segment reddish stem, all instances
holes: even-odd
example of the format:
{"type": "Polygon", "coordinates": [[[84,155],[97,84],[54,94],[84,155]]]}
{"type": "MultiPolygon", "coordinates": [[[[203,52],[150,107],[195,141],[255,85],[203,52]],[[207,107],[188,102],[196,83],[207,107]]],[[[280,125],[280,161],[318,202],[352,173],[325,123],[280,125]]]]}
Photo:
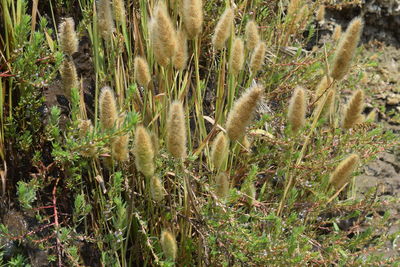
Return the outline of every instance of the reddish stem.
{"type": "Polygon", "coordinates": [[[58,266],[60,267],[62,266],[61,247],[61,243],[58,236],[59,223],[58,218],[57,206],[57,202],[56,191],[58,183],[60,179],[61,178],[57,178],[54,186],[52,191],[53,201],[54,218],[54,222],[56,233],[56,243],[58,259],[58,266]]]}

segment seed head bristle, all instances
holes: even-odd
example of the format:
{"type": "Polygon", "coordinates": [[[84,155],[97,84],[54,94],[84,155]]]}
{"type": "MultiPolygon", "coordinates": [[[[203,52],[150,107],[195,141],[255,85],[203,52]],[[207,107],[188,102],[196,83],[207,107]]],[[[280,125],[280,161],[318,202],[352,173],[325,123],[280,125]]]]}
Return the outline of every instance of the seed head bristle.
{"type": "Polygon", "coordinates": [[[251,51],[256,47],[260,40],[259,32],[258,31],[258,27],[255,21],[253,20],[249,20],[251,21],[248,21],[245,28],[246,44],[248,50],[251,51]]]}
{"type": "Polygon", "coordinates": [[[365,119],[365,121],[371,122],[375,122],[376,121],[377,113],[375,109],[373,109],[367,116],[365,119]]]}
{"type": "Polygon", "coordinates": [[[202,32],[203,17],[202,0],[183,0],[183,20],[187,35],[189,39],[193,39],[202,32]]]}
{"type": "Polygon", "coordinates": [[[364,94],[363,90],[359,89],[354,93],[349,102],[345,110],[344,118],[342,127],[345,129],[349,129],[353,127],[353,126],[362,122],[364,118],[361,113],[363,109],[364,103],[364,94]]]}
{"type": "Polygon", "coordinates": [[[325,95],[326,99],[325,104],[323,108],[321,113],[321,117],[326,115],[333,114],[334,108],[335,99],[336,95],[336,90],[332,88],[333,89],[328,90],[328,92],[326,96],[325,95]]]}
{"type": "MultiPolygon", "coordinates": [[[[80,120],[79,124],[78,125],[79,132],[79,136],[82,140],[83,139],[87,136],[93,132],[93,126],[91,122],[91,120],[80,120]]],[[[96,151],[96,148],[93,143],[92,145],[91,143],[84,147],[80,150],[80,154],[85,157],[92,157],[94,156],[96,151]]]]}
{"type": "Polygon", "coordinates": [[[160,65],[165,66],[169,64],[175,55],[177,47],[177,35],[173,24],[166,7],[163,2],[159,1],[155,8],[153,13],[153,17],[150,26],[151,41],[153,49],[154,54],[157,61],[160,65]]]}
{"type": "Polygon", "coordinates": [[[109,0],[99,0],[98,5],[98,24],[100,33],[102,37],[106,40],[110,40],[115,29],[114,24],[111,7],[110,2],[109,0]]]}
{"type": "Polygon", "coordinates": [[[226,124],[226,128],[227,134],[230,140],[235,141],[240,140],[244,135],[247,127],[250,123],[252,119],[257,106],[258,102],[261,98],[263,94],[264,88],[260,85],[256,84],[250,88],[235,102],[233,107],[229,112],[226,124]]]}
{"type": "Polygon", "coordinates": [[[241,192],[246,195],[246,199],[249,206],[252,206],[256,197],[256,189],[253,183],[254,182],[249,181],[245,181],[243,185],[242,184],[241,192]]]}
{"type": "Polygon", "coordinates": [[[290,123],[292,131],[293,132],[295,133],[301,128],[305,125],[305,118],[307,105],[306,104],[306,95],[305,90],[301,87],[297,87],[294,92],[291,98],[288,109],[288,119],[290,123]]]}
{"type": "Polygon", "coordinates": [[[330,76],[337,80],[341,80],[346,75],[350,68],[351,61],[355,53],[356,48],[359,41],[360,37],[363,27],[363,20],[360,18],[354,18],[350,23],[346,31],[340,41],[336,50],[333,61],[333,65],[330,76]]]}
{"type": "Polygon", "coordinates": [[[222,170],[223,165],[228,155],[229,143],[229,142],[226,136],[223,132],[220,132],[215,139],[212,145],[211,152],[211,157],[213,164],[214,168],[218,170],[222,170]]]}
{"type": "Polygon", "coordinates": [[[246,135],[244,136],[243,137],[241,143],[242,147],[243,145],[243,150],[241,150],[245,152],[243,153],[250,153],[251,151],[251,143],[248,137],[246,135]]]}
{"type": "Polygon", "coordinates": [[[150,186],[150,191],[152,199],[157,202],[161,202],[163,199],[165,194],[165,190],[160,179],[160,178],[153,176],[151,177],[150,186]]]}
{"type": "Polygon", "coordinates": [[[154,175],[154,150],[152,144],[151,138],[147,130],[143,126],[139,125],[136,129],[135,134],[134,147],[135,163],[137,168],[145,177],[149,178],[154,175]]]}
{"type": "Polygon", "coordinates": [[[129,142],[129,135],[127,134],[125,135],[119,136],[114,138],[112,142],[112,154],[114,159],[121,162],[127,161],[129,158],[128,146],[129,142]]]}
{"type": "Polygon", "coordinates": [[[155,25],[154,27],[155,22],[155,18],[151,18],[148,25],[150,41],[155,60],[160,65],[165,67],[168,66],[169,62],[170,62],[170,58],[167,57],[163,51],[164,50],[161,43],[156,40],[157,35],[155,34],[154,33],[155,25]]]}
{"type": "Polygon", "coordinates": [[[250,69],[253,74],[254,74],[260,70],[264,62],[266,50],[266,45],[264,42],[260,41],[255,48],[252,54],[250,62],[250,69]]]}
{"type": "Polygon", "coordinates": [[[177,245],[175,237],[172,233],[167,230],[164,230],[161,234],[161,238],[160,242],[164,253],[165,258],[175,261],[177,254],[177,245]]]}
{"type": "Polygon", "coordinates": [[[90,133],[93,131],[93,126],[91,120],[80,120],[79,125],[78,123],[79,135],[80,138],[84,138],[90,133]]]}
{"type": "Polygon", "coordinates": [[[151,77],[149,69],[148,64],[145,58],[138,56],[134,58],[134,75],[135,79],[139,85],[145,88],[147,88],[150,81],[151,81],[151,77]]]}
{"type": "Polygon", "coordinates": [[[323,20],[324,22],[325,16],[325,5],[321,4],[323,5],[320,5],[317,11],[316,16],[316,20],[321,23],[323,20]]]}
{"type": "Polygon", "coordinates": [[[341,188],[348,182],[350,178],[352,173],[353,173],[357,166],[359,161],[359,156],[356,154],[351,154],[339,164],[331,175],[329,180],[329,184],[335,188],[337,190],[341,188]]]}
{"type": "Polygon", "coordinates": [[[313,100],[315,101],[322,98],[321,96],[325,93],[327,93],[328,89],[332,84],[333,80],[332,78],[326,75],[324,75],[318,84],[316,88],[313,100]]]}
{"type": "Polygon", "coordinates": [[[294,21],[293,25],[296,27],[292,27],[293,30],[297,30],[299,32],[303,32],[305,28],[307,25],[308,21],[309,9],[307,4],[305,4],[300,10],[297,14],[294,20],[294,21]]]}
{"type": "Polygon", "coordinates": [[[61,49],[66,55],[71,56],[76,52],[78,51],[78,40],[77,35],[75,31],[75,24],[73,18],[65,18],[63,22],[59,25],[59,33],[60,45],[61,49]]]}
{"type": "Polygon", "coordinates": [[[177,48],[175,56],[173,60],[173,64],[176,69],[180,70],[184,70],[186,66],[188,57],[187,48],[187,41],[186,34],[183,30],[179,30],[177,34],[178,41],[177,44],[177,48]]]}
{"type": "Polygon", "coordinates": [[[96,154],[96,148],[94,144],[89,144],[86,146],[81,148],[79,152],[81,156],[91,158],[89,157],[94,157],[96,154]]]}
{"type": "Polygon", "coordinates": [[[79,88],[79,83],[77,74],[74,62],[66,59],[66,61],[65,59],[60,67],[61,78],[64,92],[67,96],[71,96],[71,92],[72,88],[79,88]]]}
{"type": "Polygon", "coordinates": [[[232,8],[227,8],[221,16],[216,26],[212,40],[213,46],[218,50],[222,49],[225,45],[226,40],[230,37],[231,33],[231,30],[233,26],[234,13],[232,8]]]}
{"type": "Polygon", "coordinates": [[[291,0],[288,5],[287,12],[287,16],[289,17],[293,17],[293,19],[296,13],[297,15],[297,13],[300,8],[300,0],[291,0]]]}
{"type": "Polygon", "coordinates": [[[229,64],[230,68],[229,69],[232,74],[237,74],[242,70],[244,61],[244,46],[243,42],[241,38],[235,38],[234,43],[233,41],[232,51],[230,57],[229,64]]]}
{"type": "MultiPolygon", "coordinates": [[[[113,158],[118,161],[123,162],[128,160],[129,158],[129,152],[128,148],[129,142],[129,134],[123,134],[125,135],[117,136],[112,140],[111,145],[111,149],[113,158]]],[[[117,126],[119,130],[122,126],[126,116],[127,115],[123,114],[117,119],[117,126]]]]}
{"type": "Polygon", "coordinates": [[[167,123],[167,148],[173,157],[177,158],[182,159],[186,157],[186,137],[185,116],[183,106],[179,101],[174,101],[171,105],[169,111],[167,123]]]}
{"type": "Polygon", "coordinates": [[[124,0],[113,0],[114,6],[114,13],[116,21],[120,23],[122,25],[126,18],[126,13],[124,4],[124,0]]]}
{"type": "Polygon", "coordinates": [[[215,178],[215,186],[216,186],[215,190],[215,194],[220,198],[222,198],[222,199],[227,197],[229,193],[229,178],[227,174],[228,173],[222,172],[220,173],[218,173],[215,178]]]}
{"type": "Polygon", "coordinates": [[[101,125],[102,126],[104,130],[109,130],[113,129],[116,125],[117,120],[118,116],[117,107],[115,96],[113,91],[110,87],[106,86],[101,91],[99,99],[99,114],[101,125]]]}
{"type": "Polygon", "coordinates": [[[155,157],[158,154],[159,150],[159,140],[157,134],[154,132],[150,132],[150,135],[153,147],[155,157]]]}
{"type": "Polygon", "coordinates": [[[325,98],[327,99],[325,102],[324,107],[322,107],[322,111],[320,116],[322,117],[328,114],[332,110],[335,98],[336,93],[334,89],[333,88],[329,89],[332,85],[333,80],[330,76],[324,75],[319,83],[316,88],[315,93],[313,97],[313,101],[317,101],[316,104],[317,109],[315,110],[318,110],[323,103],[325,98]]]}
{"type": "Polygon", "coordinates": [[[334,41],[338,41],[341,37],[342,33],[342,29],[341,25],[336,25],[336,26],[332,35],[332,37],[334,41]]]}

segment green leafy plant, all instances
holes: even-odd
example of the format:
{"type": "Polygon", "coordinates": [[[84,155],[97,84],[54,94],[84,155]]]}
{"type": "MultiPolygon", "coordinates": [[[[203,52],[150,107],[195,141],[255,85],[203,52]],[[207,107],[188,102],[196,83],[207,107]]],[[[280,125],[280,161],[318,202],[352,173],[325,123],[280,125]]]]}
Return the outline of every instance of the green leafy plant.
{"type": "Polygon", "coordinates": [[[28,183],[24,183],[26,182],[20,181],[18,183],[17,193],[18,195],[18,199],[21,205],[24,209],[28,209],[32,208],[32,204],[36,199],[36,195],[38,187],[39,186],[35,184],[35,180],[32,180],[28,183]]]}
{"type": "MultiPolygon", "coordinates": [[[[49,247],[47,258],[58,265],[148,266],[239,265],[259,266],[356,265],[392,264],[395,260],[374,252],[389,238],[379,230],[387,227],[387,215],[382,216],[377,212],[383,204],[372,194],[356,198],[355,176],[359,171],[359,164],[364,164],[385,149],[398,144],[395,135],[378,124],[363,119],[363,96],[349,102],[347,112],[353,120],[342,128],[343,88],[355,91],[359,74],[350,64],[359,66],[356,49],[362,26],[362,19],[352,21],[358,28],[347,33],[353,40],[343,39],[338,51],[333,40],[309,53],[304,48],[317,31],[312,13],[322,3],[293,0],[286,4],[261,1],[239,1],[235,4],[215,1],[118,1],[100,0],[56,1],[47,17],[53,17],[53,31],[44,17],[27,15],[27,1],[2,0],[5,37],[1,40],[9,74],[2,97],[2,139],[10,140],[9,145],[0,147],[2,159],[16,170],[9,181],[14,183],[3,190],[11,196],[16,194],[20,205],[28,214],[34,214],[38,225],[23,238],[36,241],[38,250],[49,247]],[[79,15],[58,22],[62,25],[58,34],[53,8],[67,10],[79,6],[79,15]],[[352,153],[359,155],[344,172],[341,162],[352,153]],[[81,49],[76,47],[76,35],[83,40],[81,49]],[[64,103],[54,100],[61,96],[65,98],[64,103]]],[[[7,258],[15,265],[28,264],[24,253],[7,258]]]]}

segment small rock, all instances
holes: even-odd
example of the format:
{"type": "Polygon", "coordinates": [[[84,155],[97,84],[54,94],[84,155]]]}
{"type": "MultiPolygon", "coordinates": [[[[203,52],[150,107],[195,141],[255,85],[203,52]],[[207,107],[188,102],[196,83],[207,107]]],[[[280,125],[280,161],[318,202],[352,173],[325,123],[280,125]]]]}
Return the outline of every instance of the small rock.
{"type": "Polygon", "coordinates": [[[9,232],[10,235],[14,237],[21,237],[25,235],[27,233],[28,229],[27,223],[24,217],[20,212],[16,211],[8,211],[10,212],[6,213],[3,219],[3,223],[7,228],[9,232]]]}
{"type": "Polygon", "coordinates": [[[387,104],[390,105],[398,105],[400,102],[400,95],[396,94],[390,94],[387,98],[387,104]]]}

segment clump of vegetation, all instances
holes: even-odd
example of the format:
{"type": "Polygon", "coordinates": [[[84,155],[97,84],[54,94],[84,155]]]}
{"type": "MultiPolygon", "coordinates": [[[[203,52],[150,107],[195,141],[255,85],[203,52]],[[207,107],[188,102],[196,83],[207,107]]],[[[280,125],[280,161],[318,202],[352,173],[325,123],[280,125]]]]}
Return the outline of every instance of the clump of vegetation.
{"type": "MultiPolygon", "coordinates": [[[[225,2],[192,0],[176,1],[145,1],[93,0],[73,1],[79,8],[79,19],[60,19],[49,11],[53,24],[58,23],[59,35],[55,33],[33,5],[33,16],[27,15],[27,0],[2,0],[4,36],[1,40],[6,71],[1,73],[1,127],[2,191],[5,201],[19,199],[8,205],[22,212],[35,223],[31,231],[10,231],[12,225],[2,222],[0,263],[23,266],[34,259],[29,249],[40,251],[51,264],[78,266],[136,266],[155,265],[172,266],[223,265],[279,266],[286,265],[377,265],[393,263],[394,259],[385,257],[376,252],[389,237],[379,232],[389,215],[380,216],[375,210],[382,204],[371,195],[356,199],[354,178],[359,164],[364,164],[379,152],[395,143],[393,135],[374,122],[365,122],[363,114],[364,91],[356,91],[345,108],[341,91],[355,88],[342,80],[359,78],[352,66],[357,64],[357,46],[363,25],[362,18],[355,18],[345,32],[336,49],[335,40],[309,52],[302,49],[315,32],[315,21],[323,21],[324,9],[319,1],[292,0],[286,5],[253,1],[225,2]],[[91,53],[85,62],[93,70],[92,78],[83,68],[77,39],[89,39],[91,53]],[[341,222],[350,220],[352,224],[347,228],[341,222]],[[317,11],[318,17],[313,17],[311,11],[317,11]],[[66,99],[64,105],[55,99],[66,99]]],[[[66,12],[73,16],[75,11],[70,5],[66,12]]]]}

